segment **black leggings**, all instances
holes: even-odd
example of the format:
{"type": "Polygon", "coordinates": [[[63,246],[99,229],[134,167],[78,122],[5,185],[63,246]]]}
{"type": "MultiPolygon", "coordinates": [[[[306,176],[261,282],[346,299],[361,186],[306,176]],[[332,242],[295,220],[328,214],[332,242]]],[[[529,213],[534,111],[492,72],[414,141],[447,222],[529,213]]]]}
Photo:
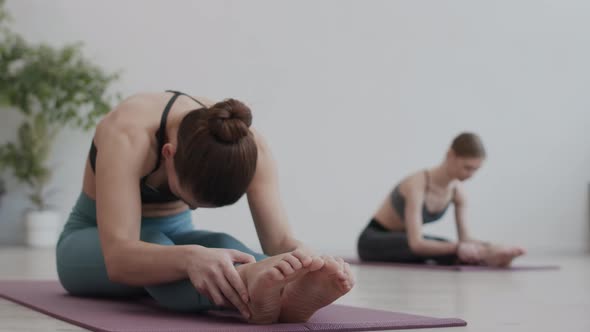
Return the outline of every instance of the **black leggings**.
{"type": "MultiPolygon", "coordinates": [[[[358,240],[358,253],[361,260],[366,261],[388,262],[411,263],[428,263],[431,261],[437,264],[446,265],[457,264],[458,258],[455,254],[434,256],[421,256],[414,253],[410,249],[407,236],[405,232],[393,232],[386,229],[373,218],[361,234],[358,240]]],[[[424,239],[448,242],[448,240],[439,237],[424,235],[424,239]]]]}

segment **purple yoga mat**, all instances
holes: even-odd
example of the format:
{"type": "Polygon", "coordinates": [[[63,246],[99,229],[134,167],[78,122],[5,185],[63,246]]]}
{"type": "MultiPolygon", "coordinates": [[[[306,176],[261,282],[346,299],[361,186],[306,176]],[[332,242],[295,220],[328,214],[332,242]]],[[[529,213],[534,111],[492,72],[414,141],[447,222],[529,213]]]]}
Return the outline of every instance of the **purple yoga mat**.
{"type": "Polygon", "coordinates": [[[458,271],[522,271],[545,270],[557,270],[561,268],[556,265],[515,265],[505,268],[485,266],[467,265],[442,265],[430,264],[408,263],[379,262],[363,261],[357,258],[345,258],[344,260],[350,264],[357,265],[377,266],[409,268],[426,269],[435,270],[458,271]]]}
{"type": "Polygon", "coordinates": [[[51,316],[94,331],[109,332],[182,332],[197,331],[201,332],[258,331],[278,331],[282,332],[299,331],[368,331],[416,328],[423,328],[465,326],[466,322],[460,319],[450,318],[437,318],[338,305],[331,305],[318,311],[306,324],[295,324],[252,325],[241,321],[235,314],[228,312],[212,312],[208,314],[191,314],[170,312],[157,307],[152,301],[138,300],[122,300],[79,298],[68,295],[57,281],[0,281],[0,296],[51,316]]]}

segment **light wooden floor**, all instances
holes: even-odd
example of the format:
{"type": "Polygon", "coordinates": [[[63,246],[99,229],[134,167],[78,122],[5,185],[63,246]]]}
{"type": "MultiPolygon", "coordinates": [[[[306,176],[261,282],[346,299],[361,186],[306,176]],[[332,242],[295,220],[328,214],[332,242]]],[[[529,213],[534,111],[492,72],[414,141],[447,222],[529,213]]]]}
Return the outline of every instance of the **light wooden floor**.
{"type": "MultiPolygon", "coordinates": [[[[468,327],[421,330],[426,331],[496,331],[590,331],[590,255],[570,256],[538,257],[523,259],[523,263],[539,263],[560,264],[563,268],[558,271],[512,272],[467,272],[433,271],[375,267],[353,267],[357,280],[357,286],[338,303],[440,317],[460,317],[468,322],[468,327]]],[[[0,279],[56,279],[54,254],[52,250],[34,250],[22,248],[0,248],[0,279]]],[[[80,328],[54,319],[4,300],[0,300],[0,332],[43,331],[85,331],[80,328]]]]}

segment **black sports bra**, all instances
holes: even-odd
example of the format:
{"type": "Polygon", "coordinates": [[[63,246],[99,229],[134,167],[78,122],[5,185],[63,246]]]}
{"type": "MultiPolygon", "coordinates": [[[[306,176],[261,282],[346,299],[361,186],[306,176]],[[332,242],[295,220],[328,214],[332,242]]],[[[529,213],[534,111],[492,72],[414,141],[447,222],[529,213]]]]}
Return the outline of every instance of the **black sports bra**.
{"type": "MultiPolygon", "coordinates": [[[[160,167],[161,159],[161,152],[162,148],[166,142],[166,129],[167,117],[169,112],[177,98],[181,95],[187,96],[203,107],[206,108],[204,104],[191,96],[181,92],[170,90],[166,90],[166,92],[171,92],[173,95],[167,104],[163,112],[160,123],[159,129],[156,133],[156,137],[158,142],[158,158],[155,167],[149,174],[140,179],[140,190],[142,203],[166,203],[180,200],[167,187],[163,189],[158,189],[151,186],[146,182],[149,175],[155,172],[160,167]]],[[[97,149],[93,140],[91,146],[89,153],[89,160],[93,171],[96,172],[96,167],[97,149]]]]}

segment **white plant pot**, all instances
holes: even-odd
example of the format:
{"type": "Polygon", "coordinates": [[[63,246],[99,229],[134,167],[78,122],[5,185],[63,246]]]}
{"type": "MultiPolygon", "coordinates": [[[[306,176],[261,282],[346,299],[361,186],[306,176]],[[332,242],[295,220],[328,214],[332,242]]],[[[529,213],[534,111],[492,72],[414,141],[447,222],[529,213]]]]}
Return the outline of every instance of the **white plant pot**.
{"type": "Polygon", "coordinates": [[[58,212],[50,210],[46,210],[42,211],[30,211],[25,214],[25,242],[27,246],[38,248],[44,248],[53,247],[56,245],[60,230],[61,222],[60,214],[58,212]]]}

